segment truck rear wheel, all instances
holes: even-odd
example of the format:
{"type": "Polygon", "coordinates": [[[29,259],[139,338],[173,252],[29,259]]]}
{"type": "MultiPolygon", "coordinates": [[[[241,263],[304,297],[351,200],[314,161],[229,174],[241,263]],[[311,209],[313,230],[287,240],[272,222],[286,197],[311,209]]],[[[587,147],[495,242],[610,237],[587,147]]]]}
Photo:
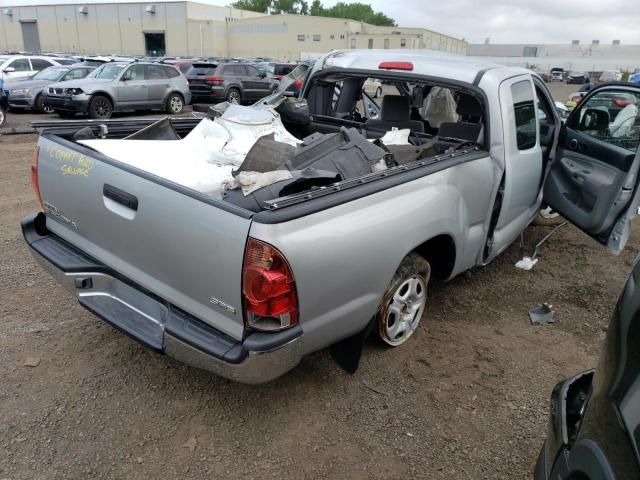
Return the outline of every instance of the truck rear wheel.
{"type": "Polygon", "coordinates": [[[425,311],[427,296],[427,285],[429,281],[431,270],[430,264],[420,255],[411,253],[404,259],[391,281],[384,295],[376,320],[379,336],[384,343],[390,346],[396,347],[406,342],[416,330],[425,311]]]}

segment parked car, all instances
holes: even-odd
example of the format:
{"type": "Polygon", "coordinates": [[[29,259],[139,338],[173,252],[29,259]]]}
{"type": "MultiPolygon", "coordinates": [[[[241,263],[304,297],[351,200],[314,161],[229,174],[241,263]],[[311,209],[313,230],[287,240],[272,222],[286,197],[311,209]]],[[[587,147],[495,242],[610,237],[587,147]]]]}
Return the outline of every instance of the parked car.
{"type": "Polygon", "coordinates": [[[277,93],[251,108],[232,104],[217,119],[180,119],[184,142],[149,141],[143,145],[122,139],[150,126],[147,120],[132,121],[109,132],[108,138],[87,139],[86,126],[98,136],[100,126],[90,122],[41,131],[31,173],[41,212],[22,219],[23,234],[37,261],[65,286],[85,308],[156,351],[240,382],[259,383],[274,379],[296,366],[304,355],[330,346],[333,357],[348,371],[355,372],[365,338],[372,332],[391,348],[406,344],[423,320],[430,279],[450,279],[472,267],[490,263],[514,241],[536,216],[543,202],[612,251],[622,251],[640,201],[638,139],[630,129],[614,141],[600,133],[608,129],[602,110],[589,108],[591,99],[616,92],[640,96],[640,85],[603,85],[592,90],[565,123],[560,120],[546,84],[529,70],[416,51],[350,50],[331,52],[319,60],[307,75],[299,99],[282,99],[292,75],[284,78],[277,93]],[[440,123],[436,134],[425,134],[425,121],[412,118],[413,89],[443,86],[455,93],[456,116],[440,123]],[[397,94],[385,94],[376,119],[363,117],[354,109],[362,97],[361,84],[374,72],[397,89],[397,94]],[[398,137],[385,146],[386,136],[398,137]],[[84,127],[82,140],[75,136],[84,127]]]}
{"type": "Polygon", "coordinates": [[[367,94],[373,98],[378,98],[382,96],[382,82],[377,79],[369,78],[364,82],[363,89],[367,94]]]}
{"type": "Polygon", "coordinates": [[[5,80],[28,77],[31,76],[44,69],[56,65],[61,65],[64,60],[59,58],[39,56],[15,55],[0,55],[0,73],[5,80]]]}
{"type": "Polygon", "coordinates": [[[43,101],[45,107],[50,108],[63,117],[73,116],[77,113],[86,113],[93,119],[109,119],[113,112],[131,111],[138,109],[156,109],[163,110],[170,114],[180,113],[191,98],[186,78],[174,66],[159,64],[134,62],[130,63],[118,62],[108,62],[99,67],[88,77],[80,80],[56,83],[47,87],[43,101]]]}
{"type": "Polygon", "coordinates": [[[172,65],[180,70],[181,73],[186,74],[194,63],[198,61],[197,59],[176,59],[172,60],[166,60],[160,63],[172,65]]]}
{"type": "Polygon", "coordinates": [[[605,71],[600,75],[599,79],[599,83],[612,82],[614,82],[621,81],[622,77],[622,73],[620,71],[614,70],[607,70],[609,71],[605,71]]]}
{"type": "Polygon", "coordinates": [[[630,75],[628,81],[631,83],[640,83],[640,73],[637,73],[630,75]]]}
{"type": "Polygon", "coordinates": [[[565,75],[565,70],[559,67],[555,67],[550,69],[549,80],[550,82],[557,81],[564,81],[565,75]]]}
{"type": "Polygon", "coordinates": [[[297,65],[294,63],[265,62],[264,62],[260,62],[253,65],[259,70],[264,73],[266,77],[275,79],[280,80],[283,76],[287,75],[294,70],[297,65]]]}
{"type": "Polygon", "coordinates": [[[550,78],[550,75],[548,71],[538,68],[536,68],[532,70],[546,82],[549,82],[550,78]]]}
{"type": "Polygon", "coordinates": [[[534,480],[613,479],[640,479],[640,466],[638,453],[640,448],[640,363],[638,348],[640,341],[640,263],[637,258],[634,266],[613,312],[597,368],[585,371],[564,380],[556,385],[551,395],[547,436],[539,456],[534,473],[534,480]]]}
{"type": "Polygon", "coordinates": [[[84,66],[53,66],[45,69],[26,79],[19,79],[6,82],[5,89],[9,91],[10,95],[9,107],[17,109],[33,109],[42,113],[53,113],[53,109],[44,104],[43,90],[50,84],[85,78],[96,67],[84,66]]]}
{"type": "Polygon", "coordinates": [[[187,73],[189,86],[194,102],[212,102],[227,101],[236,104],[258,100],[274,92],[278,86],[278,82],[262,73],[253,65],[238,63],[194,63],[187,73]]]}
{"type": "Polygon", "coordinates": [[[581,84],[588,83],[589,79],[589,75],[584,72],[572,71],[567,74],[566,80],[566,84],[581,84]]]}

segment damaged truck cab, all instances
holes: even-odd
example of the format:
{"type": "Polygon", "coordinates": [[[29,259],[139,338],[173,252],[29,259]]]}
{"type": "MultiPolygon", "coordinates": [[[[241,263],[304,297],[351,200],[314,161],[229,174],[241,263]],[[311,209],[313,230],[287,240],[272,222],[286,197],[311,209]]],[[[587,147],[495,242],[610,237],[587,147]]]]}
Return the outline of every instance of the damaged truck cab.
{"type": "Polygon", "coordinates": [[[512,243],[534,218],[544,202],[614,252],[622,250],[638,205],[638,155],[640,88],[629,84],[604,85],[592,90],[564,124],[543,81],[530,71],[434,53],[403,51],[354,50],[327,54],[307,72],[300,98],[284,98],[281,91],[250,107],[228,106],[201,120],[175,119],[173,139],[153,140],[135,133],[146,125],[142,121],[63,124],[42,130],[32,177],[44,212],[24,218],[23,231],[36,259],[69,288],[85,308],[159,352],[243,383],[269,382],[294,367],[304,355],[328,347],[342,366],[354,372],[365,337],[375,331],[389,347],[406,343],[425,317],[430,279],[447,280],[472,267],[485,265],[512,243]],[[604,100],[620,90],[632,99],[622,125],[604,100]],[[383,86],[379,99],[366,94],[364,83],[374,80],[383,86]]]}

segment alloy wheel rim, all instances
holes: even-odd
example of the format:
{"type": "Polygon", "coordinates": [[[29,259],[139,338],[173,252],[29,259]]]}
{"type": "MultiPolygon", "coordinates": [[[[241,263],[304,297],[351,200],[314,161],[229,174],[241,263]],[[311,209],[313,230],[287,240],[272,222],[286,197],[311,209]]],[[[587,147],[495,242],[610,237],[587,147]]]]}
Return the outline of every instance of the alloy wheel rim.
{"type": "Polygon", "coordinates": [[[108,104],[106,100],[98,100],[96,103],[96,113],[101,117],[106,116],[109,112],[110,110],[108,104]]]}
{"type": "Polygon", "coordinates": [[[418,326],[425,309],[426,303],[426,286],[422,277],[414,275],[401,283],[395,291],[388,304],[386,309],[384,321],[383,330],[385,341],[391,345],[399,345],[404,342],[414,333],[418,326]]]}
{"type": "Polygon", "coordinates": [[[171,98],[170,105],[172,112],[177,113],[181,111],[183,106],[182,101],[179,97],[175,96],[171,98]]]}
{"type": "Polygon", "coordinates": [[[239,103],[239,96],[238,92],[234,91],[231,91],[229,95],[229,99],[230,103],[234,103],[235,104],[239,103]]]}

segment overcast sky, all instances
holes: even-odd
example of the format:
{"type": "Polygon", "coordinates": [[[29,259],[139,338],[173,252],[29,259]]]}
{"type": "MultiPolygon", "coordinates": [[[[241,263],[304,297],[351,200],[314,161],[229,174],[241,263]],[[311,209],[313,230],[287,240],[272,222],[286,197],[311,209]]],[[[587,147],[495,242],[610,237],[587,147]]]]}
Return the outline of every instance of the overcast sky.
{"type": "MultiPolygon", "coordinates": [[[[423,27],[465,39],[471,43],[483,43],[488,36],[492,43],[568,43],[576,38],[584,44],[598,38],[602,44],[610,44],[612,40],[619,39],[625,44],[640,44],[640,0],[370,0],[372,7],[395,19],[398,25],[408,27],[423,27]]],[[[332,5],[339,0],[323,0],[324,5],[332,5]]]]}

